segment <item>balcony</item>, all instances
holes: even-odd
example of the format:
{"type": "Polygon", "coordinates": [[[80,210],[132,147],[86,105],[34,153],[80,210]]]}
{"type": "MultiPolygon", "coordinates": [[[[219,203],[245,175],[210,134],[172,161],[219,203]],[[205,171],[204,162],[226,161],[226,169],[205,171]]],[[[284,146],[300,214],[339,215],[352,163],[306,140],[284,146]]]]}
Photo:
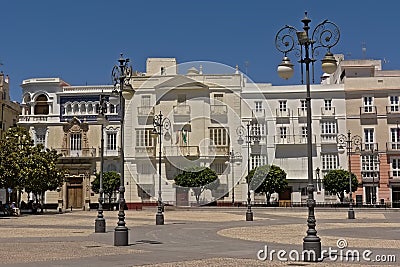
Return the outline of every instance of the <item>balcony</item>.
{"type": "Polygon", "coordinates": [[[155,107],[149,106],[139,106],[141,107],[137,107],[137,115],[143,117],[141,116],[148,117],[153,117],[155,113],[154,108],[155,107]]]}
{"type": "Polygon", "coordinates": [[[328,133],[330,134],[326,133],[321,133],[321,144],[336,144],[337,142],[337,134],[335,133],[328,133]]]}
{"type": "Polygon", "coordinates": [[[369,183],[377,185],[379,184],[379,170],[375,170],[377,171],[361,171],[362,178],[362,182],[365,183],[369,183]]]}
{"type": "Polygon", "coordinates": [[[228,112],[228,110],[227,105],[210,105],[210,115],[213,116],[226,116],[228,112]]]}
{"type": "Polygon", "coordinates": [[[400,106],[398,105],[395,105],[391,106],[386,106],[386,112],[387,116],[396,116],[400,115],[400,106]]]}
{"type": "MultiPolygon", "coordinates": [[[[275,135],[274,138],[274,140],[275,144],[279,145],[292,144],[290,145],[303,144],[307,144],[307,137],[302,135],[289,135],[283,136],[279,135],[275,135]]],[[[316,136],[314,135],[312,139],[313,139],[312,142],[315,143],[316,141],[316,136]]]]}
{"type": "Polygon", "coordinates": [[[96,149],[94,148],[84,148],[80,150],[72,150],[68,148],[52,148],[54,149],[59,153],[63,155],[61,156],[65,158],[69,158],[74,157],[72,158],[79,157],[96,157],[96,149]]]}
{"type": "Polygon", "coordinates": [[[307,109],[302,107],[301,107],[297,109],[298,113],[297,111],[298,117],[306,117],[307,115],[307,109]]]}
{"type": "Polygon", "coordinates": [[[321,107],[321,116],[324,117],[334,117],[336,115],[336,111],[335,107],[321,107]]]}
{"type": "Polygon", "coordinates": [[[173,109],[174,123],[186,123],[190,120],[191,108],[189,105],[182,104],[180,105],[173,106],[173,109]]]}
{"type": "Polygon", "coordinates": [[[228,108],[227,105],[210,105],[210,118],[212,122],[217,123],[227,123],[228,118],[227,116],[228,112],[228,108]]]}
{"type": "Polygon", "coordinates": [[[165,146],[164,149],[164,155],[167,157],[199,157],[200,155],[200,151],[198,146],[165,146]]]}
{"type": "Polygon", "coordinates": [[[290,109],[276,109],[276,117],[279,118],[290,118],[290,109]]]}
{"type": "Polygon", "coordinates": [[[141,147],[136,146],[135,149],[135,153],[136,157],[155,157],[156,155],[156,150],[155,146],[141,147]]]}
{"type": "Polygon", "coordinates": [[[211,145],[208,147],[208,151],[209,155],[220,156],[228,156],[229,154],[229,145],[211,145]]]}
{"type": "Polygon", "coordinates": [[[53,122],[57,122],[59,121],[59,117],[56,115],[19,115],[19,123],[34,123],[53,122]]]}
{"type": "Polygon", "coordinates": [[[400,142],[387,142],[386,145],[386,149],[387,153],[400,153],[400,142]]]}
{"type": "Polygon", "coordinates": [[[378,143],[362,143],[361,146],[361,150],[363,153],[364,154],[372,154],[373,150],[374,152],[378,151],[378,143]]]}
{"type": "Polygon", "coordinates": [[[265,109],[253,109],[252,112],[253,113],[255,118],[259,120],[264,120],[265,118],[265,109]]]}
{"type": "Polygon", "coordinates": [[[375,106],[364,106],[359,108],[360,110],[360,117],[362,118],[366,118],[375,119],[377,115],[377,107],[375,106]]]}
{"type": "MultiPolygon", "coordinates": [[[[120,148],[114,149],[109,149],[105,148],[103,156],[106,157],[119,157],[120,155],[120,148]]],[[[101,156],[101,148],[99,148],[99,156],[101,156]]]]}

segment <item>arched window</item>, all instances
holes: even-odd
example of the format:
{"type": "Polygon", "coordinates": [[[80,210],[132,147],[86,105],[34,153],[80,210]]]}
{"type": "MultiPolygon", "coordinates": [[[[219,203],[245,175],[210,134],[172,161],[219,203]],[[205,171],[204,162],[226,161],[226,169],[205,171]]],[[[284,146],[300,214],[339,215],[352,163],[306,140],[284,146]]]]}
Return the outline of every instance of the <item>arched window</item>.
{"type": "Polygon", "coordinates": [[[46,96],[47,95],[41,94],[36,99],[35,104],[34,113],[40,115],[48,115],[49,113],[49,106],[47,102],[48,100],[46,96]]]}
{"type": "Polygon", "coordinates": [[[74,103],[73,106],[73,112],[74,114],[78,114],[79,112],[79,107],[77,103],[74,103]]]}
{"type": "Polygon", "coordinates": [[[89,103],[88,106],[87,112],[90,114],[94,113],[93,112],[93,107],[92,103],[89,103]]]}
{"type": "Polygon", "coordinates": [[[70,103],[66,104],[65,110],[65,114],[70,115],[72,112],[72,107],[70,103]]]}
{"type": "Polygon", "coordinates": [[[86,112],[86,104],[85,103],[81,103],[80,106],[80,112],[81,114],[85,114],[86,112]]]}

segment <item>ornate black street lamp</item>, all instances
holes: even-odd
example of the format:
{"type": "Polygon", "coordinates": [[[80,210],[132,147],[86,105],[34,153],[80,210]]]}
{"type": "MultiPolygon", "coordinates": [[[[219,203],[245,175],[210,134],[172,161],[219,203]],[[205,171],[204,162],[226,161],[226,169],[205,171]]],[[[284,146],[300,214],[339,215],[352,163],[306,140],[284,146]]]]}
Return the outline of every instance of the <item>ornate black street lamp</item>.
{"type": "Polygon", "coordinates": [[[159,114],[154,116],[153,121],[153,133],[158,135],[159,145],[159,157],[158,184],[158,200],[156,218],[156,225],[163,225],[164,223],[164,208],[162,200],[161,176],[162,150],[162,139],[164,130],[167,131],[171,128],[171,124],[170,120],[166,117],[163,118],[163,117],[161,110],[159,114]]]}
{"type": "Polygon", "coordinates": [[[99,180],[99,185],[98,212],[97,217],[95,220],[95,233],[105,233],[106,229],[106,223],[105,219],[103,215],[103,206],[102,206],[104,199],[103,183],[104,161],[104,124],[106,119],[105,114],[107,112],[107,108],[105,99],[105,95],[100,95],[98,110],[97,109],[98,115],[98,120],[101,124],[101,143],[100,148],[101,152],[99,180]]]}
{"type": "Polygon", "coordinates": [[[134,91],[130,85],[129,80],[132,75],[132,69],[129,65],[129,59],[124,59],[122,53],[119,59],[118,58],[119,65],[115,65],[112,70],[112,78],[114,86],[113,95],[119,98],[110,97],[110,103],[117,105],[119,101],[120,127],[121,127],[120,134],[120,177],[119,198],[119,202],[118,223],[114,233],[114,246],[128,246],[128,238],[129,230],[126,226],[125,221],[125,214],[124,210],[125,206],[124,191],[125,193],[124,180],[124,130],[125,108],[125,99],[129,100],[133,97],[134,91]]]}
{"type": "Polygon", "coordinates": [[[353,208],[352,187],[351,163],[351,156],[353,152],[353,148],[355,152],[356,151],[360,151],[361,147],[362,138],[361,137],[357,135],[351,136],[351,132],[349,131],[348,130],[347,136],[343,134],[339,134],[337,137],[339,148],[344,148],[344,144],[347,151],[348,161],[349,183],[349,198],[350,198],[348,214],[348,219],[355,219],[355,212],[353,208]]]}
{"type": "Polygon", "coordinates": [[[253,131],[252,126],[257,125],[257,121],[254,117],[253,119],[248,121],[246,127],[240,126],[236,129],[239,139],[240,143],[243,140],[242,137],[245,136],[247,145],[247,175],[248,179],[247,184],[247,202],[246,221],[253,221],[253,213],[251,207],[250,180],[249,182],[250,166],[250,144],[254,142],[254,143],[258,143],[260,138],[258,131],[253,131]]]}
{"type": "Polygon", "coordinates": [[[294,51],[296,56],[300,57],[302,80],[303,78],[303,64],[305,65],[306,89],[307,125],[307,147],[308,169],[308,184],[307,188],[308,196],[307,202],[308,210],[308,226],[307,235],[303,240],[303,250],[308,251],[313,251],[313,255],[305,259],[305,261],[318,261],[321,257],[321,243],[320,239],[317,235],[316,226],[316,221],[314,213],[315,203],[313,194],[314,190],[313,177],[312,146],[312,122],[311,105],[310,82],[310,63],[314,68],[315,57],[319,55],[319,48],[326,48],[327,52],[322,60],[322,67],[323,71],[329,74],[334,73],[337,67],[336,61],[330,49],[338,43],[340,36],[339,29],[336,24],[326,20],[316,26],[310,39],[309,33],[311,20],[307,16],[307,12],[305,12],[305,17],[301,20],[304,25],[303,30],[299,31],[294,27],[287,25],[279,30],[275,38],[275,44],[277,49],[285,55],[277,70],[280,77],[284,79],[289,79],[294,73],[293,65],[287,55],[290,52],[294,51]]]}
{"type": "Polygon", "coordinates": [[[229,154],[229,161],[225,162],[226,165],[230,164],[231,171],[232,175],[232,184],[231,182],[232,190],[232,206],[236,205],[235,204],[235,192],[234,187],[235,189],[234,172],[234,163],[242,160],[242,156],[240,152],[234,152],[233,147],[231,151],[229,154]]]}

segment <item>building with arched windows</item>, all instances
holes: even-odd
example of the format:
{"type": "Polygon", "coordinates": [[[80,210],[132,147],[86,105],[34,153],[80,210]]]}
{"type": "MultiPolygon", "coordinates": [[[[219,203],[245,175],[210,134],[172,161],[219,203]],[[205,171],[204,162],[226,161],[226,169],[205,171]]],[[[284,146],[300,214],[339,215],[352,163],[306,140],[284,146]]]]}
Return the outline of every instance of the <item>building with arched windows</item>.
{"type": "Polygon", "coordinates": [[[29,129],[35,144],[41,143],[48,148],[55,149],[62,155],[58,164],[67,171],[66,180],[59,192],[46,192],[45,203],[58,203],[60,208],[78,208],[89,209],[89,204],[98,201],[91,189],[91,183],[95,174],[100,171],[100,160],[101,152],[100,147],[101,125],[98,121],[98,113],[100,101],[100,95],[106,95],[106,116],[108,123],[104,128],[105,147],[104,152],[104,169],[118,171],[119,144],[120,120],[118,113],[119,106],[114,106],[108,102],[108,95],[112,92],[113,86],[71,86],[59,78],[39,78],[24,80],[21,86],[23,88],[22,107],[22,114],[19,119],[19,125],[29,129]]]}

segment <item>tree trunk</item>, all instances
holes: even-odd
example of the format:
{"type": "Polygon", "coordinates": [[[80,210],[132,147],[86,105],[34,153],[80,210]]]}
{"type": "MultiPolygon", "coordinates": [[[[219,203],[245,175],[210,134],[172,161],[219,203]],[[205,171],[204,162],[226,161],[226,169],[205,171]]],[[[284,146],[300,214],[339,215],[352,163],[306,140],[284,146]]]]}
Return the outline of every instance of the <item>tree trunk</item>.
{"type": "Polygon", "coordinates": [[[17,203],[17,207],[20,208],[21,198],[22,193],[22,189],[18,189],[17,203]]]}
{"type": "Polygon", "coordinates": [[[344,192],[340,192],[339,194],[338,192],[338,196],[341,203],[345,202],[344,201],[344,192]]]}

